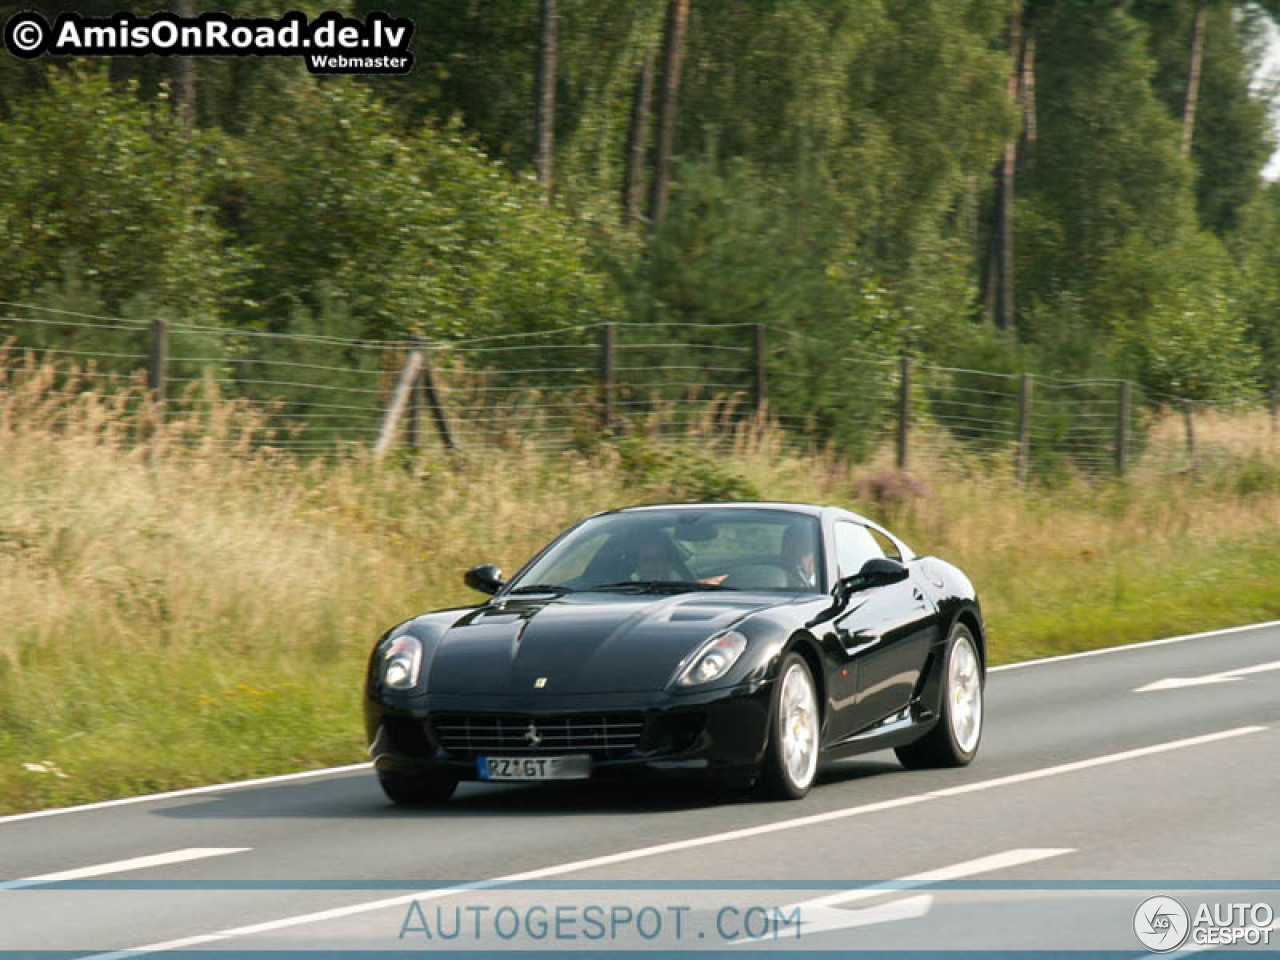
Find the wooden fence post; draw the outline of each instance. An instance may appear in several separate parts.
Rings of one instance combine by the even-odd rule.
[[[1269,397],[1269,401],[1272,433],[1275,434],[1280,423],[1280,394],[1274,387],[1270,392]]]
[[[374,460],[381,460],[395,439],[398,426],[422,367],[423,355],[421,350],[415,349],[410,351],[402,368],[390,401],[385,412],[374,450]]]
[[[421,371],[417,379],[410,389],[408,408],[407,436],[408,444],[415,452],[420,452],[422,440],[421,429],[421,420],[422,406],[420,386],[422,377]],[[416,340],[416,349],[422,350],[422,344],[421,340]]]
[[[754,352],[754,386],[755,408],[757,414],[764,412],[767,400],[766,364],[767,360],[766,345],[766,326],[762,323],[755,323],[754,328],[753,346]]]
[[[1187,450],[1189,456],[1192,479],[1198,479],[1198,461],[1193,419],[1193,402],[1187,398],[1182,400],[1182,412],[1184,420]]]
[[[615,420],[614,405],[614,365],[616,346],[616,329],[613,323],[605,323],[602,328],[600,374],[600,381],[602,412],[602,428],[607,432],[613,429]]]
[[[1024,373],[1021,377],[1018,401],[1016,478],[1019,484],[1025,484],[1028,480],[1030,464],[1030,427],[1032,407],[1032,375]]]
[[[1115,448],[1115,469],[1117,476],[1123,476],[1127,468],[1127,455],[1129,435],[1130,383],[1126,380],[1122,380],[1119,385]]]
[[[428,352],[423,350],[422,367],[419,377],[420,392],[430,410],[440,438],[447,450],[452,451],[457,450],[447,418],[443,402],[436,389],[433,370]]]
[[[150,358],[148,373],[148,385],[158,409],[159,419],[163,422],[166,399],[166,386],[168,359],[167,323],[161,318],[154,318],[151,327]]]
[[[897,468],[904,471],[907,467],[908,455],[909,402],[910,398],[912,363],[910,357],[901,357],[900,362],[900,377],[898,403],[897,434]]]

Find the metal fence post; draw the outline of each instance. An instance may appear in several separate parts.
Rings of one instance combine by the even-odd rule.
[[[150,358],[148,373],[148,385],[159,411],[159,418],[163,420],[166,401],[166,387],[168,356],[167,324],[163,318],[154,318],[151,327]]]
[[[911,385],[912,363],[910,357],[901,357],[900,362],[900,377],[898,403],[897,434],[897,466],[899,470],[905,470],[907,466],[908,453],[909,405]]]
[[[753,346],[754,350],[754,385],[755,407],[757,413],[761,413],[765,408],[767,397],[766,364],[767,359],[766,346],[766,326],[762,323],[755,323],[754,328]]]
[[[1127,456],[1129,433],[1130,383],[1126,380],[1122,380],[1119,385],[1115,448],[1115,469],[1117,476],[1123,476],[1127,468]]]
[[[606,432],[612,430],[614,425],[614,365],[616,345],[616,329],[613,323],[605,323],[602,328],[600,376],[601,401],[602,405],[602,426]]]
[[[1018,401],[1016,478],[1019,484],[1025,484],[1028,480],[1030,464],[1030,427],[1033,383],[1031,375],[1024,373],[1021,377]]]

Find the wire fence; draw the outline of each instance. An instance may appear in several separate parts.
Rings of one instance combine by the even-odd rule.
[[[1107,379],[1070,379],[960,368],[865,354],[857,345],[753,324],[667,324],[603,323],[448,340],[374,340],[124,319],[14,303],[0,303],[0,344],[10,343],[1,381],[9,387],[43,369],[47,396],[133,392],[132,405],[151,404],[158,422],[211,415],[228,401],[252,406],[258,419],[251,443],[315,457],[363,447],[381,456],[395,448],[435,451],[514,445],[549,451],[589,446],[607,435],[641,434],[654,440],[695,436],[705,442],[745,425],[767,422],[780,427],[789,442],[805,445],[836,444],[863,453],[889,443],[902,469],[924,449],[939,456],[1004,462],[1023,479],[1067,470],[1092,474],[1126,473],[1138,462],[1169,472],[1195,472],[1226,451],[1216,427],[1230,418],[1238,438],[1245,413],[1277,444],[1275,394],[1214,403],[1143,391],[1133,382]],[[1213,444],[1204,441],[1206,423],[1215,425]]]

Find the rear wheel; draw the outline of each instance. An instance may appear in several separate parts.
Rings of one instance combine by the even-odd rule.
[[[981,738],[984,716],[984,677],[976,643],[970,629],[961,622],[952,627],[943,668],[943,685],[940,719],[925,737],[895,751],[902,764],[911,769],[964,766],[970,763],[976,755]]]
[[[443,803],[448,800],[456,788],[458,782],[456,778],[434,774],[411,774],[378,772],[378,780],[386,796],[397,805],[418,805]]]
[[[764,796],[774,799],[799,799],[807,794],[816,775],[819,746],[819,713],[813,677],[805,660],[797,654],[790,653],[784,658],[774,692],[769,741],[759,785]]]

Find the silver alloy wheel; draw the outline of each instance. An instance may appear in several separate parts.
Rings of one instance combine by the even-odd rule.
[[[960,632],[955,638],[949,664],[947,694],[949,698],[948,714],[954,739],[959,749],[965,754],[971,754],[976,748],[981,731],[983,716],[983,695],[979,660],[972,640],[966,633]]]
[[[780,728],[782,757],[788,778],[797,789],[803,790],[809,786],[816,772],[818,751],[818,719],[816,698],[809,674],[801,664],[794,662],[783,678],[778,717]]]

